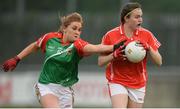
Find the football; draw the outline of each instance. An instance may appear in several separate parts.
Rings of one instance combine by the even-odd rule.
[[[125,50],[125,54],[127,58],[130,62],[137,63],[143,60],[146,55],[146,50],[135,41],[130,42],[126,47]]]

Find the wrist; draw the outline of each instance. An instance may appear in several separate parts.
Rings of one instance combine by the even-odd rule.
[[[116,43],[113,47],[113,51],[115,51],[118,47],[118,45]]]
[[[119,54],[117,50],[115,50],[112,54],[113,59],[115,59],[119,57]]]
[[[14,59],[18,62],[21,60],[18,56],[15,56]]]
[[[115,59],[116,57],[116,55],[115,50],[112,54],[112,58]]]

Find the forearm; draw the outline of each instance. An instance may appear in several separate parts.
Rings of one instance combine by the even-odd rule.
[[[35,42],[29,45],[16,56],[14,56],[14,57],[9,59],[4,62],[3,61],[2,68],[5,72],[12,71],[14,70],[21,59],[22,59],[33,52],[38,50],[39,47],[37,46]]]
[[[96,51],[100,53],[106,53],[113,52],[113,45],[104,45],[100,44],[98,45],[97,46],[97,50]]]
[[[100,44],[96,45],[89,44],[84,47],[84,52],[87,53],[91,54],[96,53],[109,53],[113,51],[113,45],[104,45]]]
[[[33,52],[37,51],[39,48],[36,44],[36,42],[34,42],[29,45],[17,55],[20,59],[22,59],[27,56]]]
[[[112,52],[111,54],[107,55],[100,55],[98,58],[98,65],[102,67],[103,66],[107,64],[113,60],[114,59],[113,54]]]
[[[162,58],[159,52],[160,51],[154,51],[151,47],[149,51],[149,52],[151,56],[151,57],[155,63],[159,66],[163,65],[162,64]]]

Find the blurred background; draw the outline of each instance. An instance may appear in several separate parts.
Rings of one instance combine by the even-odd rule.
[[[180,0],[158,0],[154,1],[150,0],[0,0],[0,31],[1,35],[0,44],[0,63],[7,59],[16,55],[30,43],[35,41],[45,33],[58,30],[60,25],[59,16],[63,16],[75,11],[81,14],[84,19],[84,26],[81,38],[93,44],[99,44],[104,34],[109,30],[120,25],[120,12],[121,8],[125,3],[132,2],[138,2],[142,5],[143,13],[143,26],[151,31],[161,43],[162,45],[159,50],[163,58],[163,64],[160,68],[156,66],[149,60],[148,63],[148,68],[149,78],[144,107],[180,107],[180,84],[180,60],[179,62],[180,50],[177,48],[180,47],[180,13],[179,15],[180,6],[179,8]],[[33,85],[37,80],[44,58],[41,52],[39,52],[31,55],[21,61],[15,71],[11,73],[0,72],[0,107],[40,107],[40,106],[33,92]],[[97,59],[98,55],[94,55],[83,59],[79,65],[79,75],[80,79],[79,83],[75,85],[75,107],[111,107],[110,100],[107,89],[105,76],[104,72],[106,68],[101,68],[97,66]]]

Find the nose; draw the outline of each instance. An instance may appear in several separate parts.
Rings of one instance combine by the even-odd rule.
[[[140,24],[141,23],[143,22],[143,18],[141,16],[139,19]]]
[[[78,35],[80,35],[81,32],[78,30],[76,30],[75,34]]]

